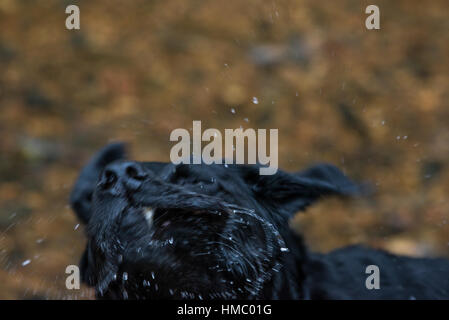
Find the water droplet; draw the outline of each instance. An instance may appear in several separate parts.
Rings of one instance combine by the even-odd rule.
[[[77,230],[79,228],[80,224],[76,224],[74,227],[74,230]]]
[[[252,101],[254,104],[258,104],[259,102],[258,98],[257,97],[253,97],[252,100]]]
[[[128,280],[128,274],[129,273],[125,272],[123,274],[123,280],[126,281]]]
[[[285,247],[284,247],[280,249],[282,253],[283,252],[289,252],[289,249]]]
[[[155,273],[152,271],[151,273],[152,279],[155,279]]]
[[[30,264],[31,260],[29,259],[26,260],[22,262],[22,266],[26,266],[26,265]]]
[[[231,113],[233,114],[237,113],[236,112],[235,108],[231,108]]]

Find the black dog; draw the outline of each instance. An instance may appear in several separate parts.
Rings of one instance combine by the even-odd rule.
[[[308,252],[301,238],[288,228],[289,218],[323,196],[334,195],[350,196],[360,193],[360,188],[347,179],[337,168],[329,165],[319,165],[302,172],[292,174],[280,171],[271,176],[260,176],[258,166],[234,165],[175,165],[168,163],[126,161],[123,144],[112,144],[100,151],[82,171],[72,193],[71,204],[79,219],[87,225],[87,247],[81,261],[81,271],[84,282],[96,287],[97,298],[130,299],[441,299],[449,298],[449,259],[416,259],[392,255],[385,252],[354,246],[341,249],[325,255]],[[365,272],[368,265],[377,265],[380,271],[380,288],[368,290],[365,282],[368,276]]]

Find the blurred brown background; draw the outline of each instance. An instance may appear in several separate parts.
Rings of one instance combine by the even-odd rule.
[[[202,120],[203,128],[279,128],[279,167],[289,170],[297,170],[315,162],[330,162],[339,166],[354,180],[370,181],[377,186],[378,193],[372,198],[346,202],[334,199],[322,202],[292,221],[292,227],[302,231],[312,249],[324,252],[348,244],[361,243],[413,256],[449,255],[449,65],[449,4],[447,0],[420,1],[416,0],[387,1],[245,0],[207,1],[199,0],[139,1],[60,1],[0,0],[0,298],[92,299],[91,290],[68,291],[65,287],[65,266],[78,263],[85,242],[83,230],[68,207],[68,194],[80,168],[96,149],[113,140],[129,141],[134,159],[169,161],[169,133],[176,128],[191,128],[193,120]],[[381,12],[381,31],[368,31],[365,27],[365,9],[368,4],[378,4]],[[65,6],[78,4],[81,11],[81,31],[70,31],[65,28]]]

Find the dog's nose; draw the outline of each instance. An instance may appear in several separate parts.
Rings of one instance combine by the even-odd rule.
[[[132,162],[120,162],[118,163],[113,163],[107,166],[104,170],[100,179],[99,186],[106,190],[107,189],[115,188],[119,182],[127,189],[135,190],[139,188],[142,182],[147,176],[146,172],[143,169],[138,163]]]

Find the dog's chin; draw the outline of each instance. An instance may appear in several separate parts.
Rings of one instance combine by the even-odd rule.
[[[219,247],[201,255],[194,257],[187,252],[183,255],[176,254],[167,246],[151,245],[140,251],[126,252],[119,272],[114,276],[114,280],[109,286],[122,294],[119,298],[134,299],[239,299],[258,298],[264,286],[280,268],[275,268],[278,264],[265,258],[249,262],[242,259],[226,262],[230,257],[235,256],[236,248],[225,252]]]
[[[103,220],[101,225],[99,219],[89,228],[89,249],[94,260],[89,262],[91,270],[95,276],[95,284],[97,295],[101,297],[107,295],[111,288],[118,286],[122,288],[119,292],[132,292],[128,286],[138,287],[145,292],[148,297],[198,298],[210,283],[210,278],[205,278],[217,263],[214,259],[219,255],[218,235],[225,226],[226,217],[218,213],[205,210],[192,210],[176,208],[155,208],[134,206],[127,204],[121,211],[108,215],[115,218]],[[97,213],[102,213],[106,210],[99,207]]]
[[[122,298],[179,299],[238,299],[257,298],[266,283],[272,278],[273,274],[280,271],[282,265],[280,257],[285,246],[277,231],[272,225],[249,210],[234,208],[232,216],[212,210],[128,206],[115,221],[108,222],[118,227],[101,228],[113,232],[108,235],[100,235],[103,242],[93,241],[97,246],[95,255],[103,258],[94,262],[97,276],[96,290],[99,297],[110,291],[123,293]],[[260,235],[248,238],[248,234]]]

